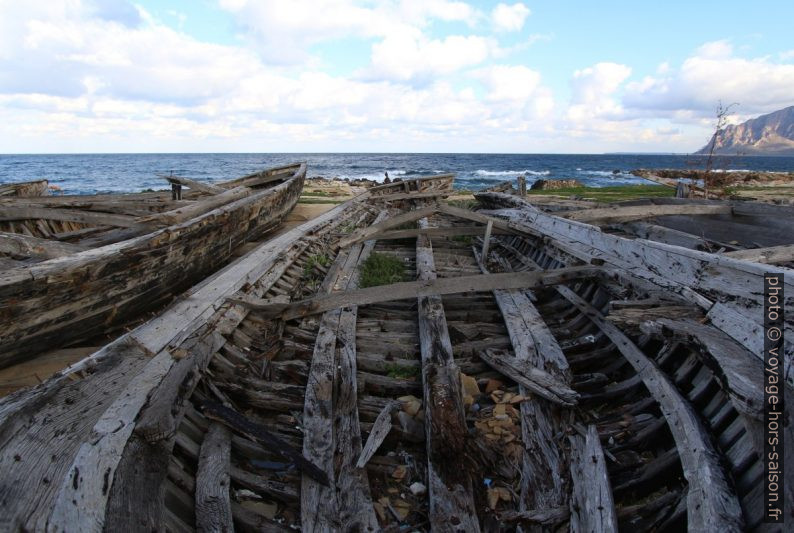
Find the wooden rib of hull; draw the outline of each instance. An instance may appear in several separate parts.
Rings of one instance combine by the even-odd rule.
[[[167,300],[227,262],[233,249],[247,240],[255,239],[276,226],[294,207],[302,190],[306,166],[292,167],[292,175],[276,186],[262,190],[184,222],[131,239],[24,267],[0,272],[0,366],[5,366],[53,346],[62,346],[103,333]]]
[[[652,314],[640,329],[609,321],[609,309],[656,305],[648,294],[607,277],[578,278],[535,289],[488,289],[358,305],[354,301],[315,317],[271,318],[233,302],[251,299],[294,302],[355,288],[358,266],[372,252],[401,260],[407,278],[453,281],[482,272],[504,273],[571,268],[580,261],[565,255],[566,243],[527,234],[491,236],[486,257],[479,243],[442,235],[339,246],[352,227],[362,230],[379,220],[385,208],[365,194],[259,247],[194,288],[161,315],[37,387],[0,400],[0,516],[6,529],[105,531],[151,530],[326,531],[427,530],[440,531],[586,530],[591,531],[776,531],[762,522],[763,474],[758,382],[752,380],[762,363],[714,325]],[[547,389],[576,391],[570,402],[555,402],[526,386],[525,377],[543,372]],[[470,226],[473,218],[426,212],[420,227]],[[789,422],[784,438],[794,439]]]

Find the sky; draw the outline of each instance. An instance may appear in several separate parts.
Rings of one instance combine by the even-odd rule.
[[[429,0],[0,0],[0,153],[227,152],[439,152],[514,153],[693,152],[706,143],[713,132],[718,104],[731,105],[733,124],[794,104],[794,41],[790,31],[794,2],[714,2],[542,1],[504,2]]]

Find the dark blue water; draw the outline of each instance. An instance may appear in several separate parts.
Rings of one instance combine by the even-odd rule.
[[[705,158],[687,155],[628,155],[622,154],[580,155],[458,154],[90,154],[70,155],[0,155],[0,183],[24,181],[45,178],[68,194],[89,194],[99,192],[129,192],[165,188],[165,181],[156,175],[170,173],[210,182],[231,179],[264,168],[299,161],[308,161],[309,176],[382,179],[386,170],[391,177],[406,178],[444,172],[456,172],[456,188],[480,189],[526,172],[530,184],[536,179],[577,179],[589,186],[607,186],[647,182],[628,173],[635,168],[704,168]],[[729,164],[730,169],[794,172],[794,157],[733,157]]]

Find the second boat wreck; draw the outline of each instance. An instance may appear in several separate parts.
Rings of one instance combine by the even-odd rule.
[[[397,186],[403,191],[369,192],[264,244],[194,288],[167,311],[37,387],[0,399],[0,518],[4,529],[63,531],[414,531],[548,530],[595,531],[781,531],[763,518],[761,358],[719,321],[754,305],[753,297],[737,298],[742,283],[763,283],[764,265],[615,236],[616,252],[596,239],[597,228],[541,212],[522,200],[496,193],[479,197],[488,214],[441,202],[449,187],[430,179]],[[690,265],[687,256],[722,281],[682,280]],[[665,268],[639,265],[661,251],[679,256]],[[793,501],[794,480],[786,480],[787,502]],[[785,425],[789,444],[794,442],[790,422]]]

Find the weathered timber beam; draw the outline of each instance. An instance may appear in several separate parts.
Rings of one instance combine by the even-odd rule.
[[[248,187],[236,187],[236,188],[205,198],[196,201],[186,206],[162,213],[141,219],[142,222],[153,224],[170,225],[177,224],[209,212],[217,208],[246,197],[252,194],[253,190]]]
[[[307,166],[305,162],[301,163],[295,163],[279,167],[271,168],[232,180],[217,184],[225,189],[232,189],[236,187],[249,187],[253,188],[275,181],[286,178],[290,175],[296,175],[305,174]]]
[[[569,520],[570,516],[570,510],[566,507],[553,508],[538,510],[506,511],[499,514],[498,517],[501,522],[510,523],[516,522],[530,525],[553,526]]]
[[[690,205],[683,205],[636,206],[587,209],[567,212],[560,214],[566,219],[592,223],[606,223],[625,222],[660,216],[675,215],[698,215],[731,214],[732,210],[730,205]]]
[[[184,354],[173,366],[156,389],[152,392],[145,408],[139,415],[134,432],[150,443],[169,438],[174,435],[183,416],[187,401],[198,383],[202,373],[208,365],[211,359],[225,343],[225,338],[216,332],[186,347],[180,348]]]
[[[263,445],[269,450],[274,452],[291,461],[305,474],[315,481],[324,484],[328,484],[328,478],[324,472],[305,458],[300,451],[293,448],[281,438],[269,431],[264,427],[251,421],[234,410],[212,401],[204,401],[201,406],[201,410],[205,417],[221,422],[230,428]]]
[[[410,238],[414,238],[422,235],[426,235],[432,237],[445,237],[475,235],[482,235],[486,230],[486,226],[453,226],[453,227],[400,230],[386,231],[370,237],[379,240],[390,240]],[[507,234],[516,233],[506,230],[496,229],[491,232],[494,234]]]
[[[0,206],[0,221],[7,221],[33,219],[53,220],[75,222],[93,225],[100,225],[120,227],[137,227],[142,222],[136,217],[124,215],[118,215],[75,209],[68,209],[33,207]]]
[[[395,402],[390,402],[381,411],[375,421],[366,442],[356,463],[356,468],[364,468],[388,435],[392,427],[392,415],[400,406]]]
[[[78,245],[49,240],[16,233],[12,233],[0,232],[0,252],[17,257],[48,259],[76,253],[85,250],[86,248]]]
[[[661,242],[668,244],[694,249],[699,249],[708,245],[708,241],[701,237],[693,234],[650,223],[636,221],[619,224],[615,224],[615,227],[644,239]]]
[[[393,189],[399,186],[403,186],[410,183],[418,183],[420,186],[429,182],[431,185],[435,182],[444,182],[449,181],[451,183],[455,176],[455,173],[446,173],[444,174],[426,176],[421,176],[410,180],[394,181],[388,184],[382,184],[371,187],[369,190],[375,192],[386,190]]]
[[[351,245],[371,239],[380,233],[403,224],[413,222],[422,218],[433,215],[437,211],[437,207],[428,207],[399,214],[381,221],[364,228],[355,231],[349,236],[340,240],[339,243],[340,248],[345,248]]]
[[[603,532],[604,533],[617,531],[617,517],[603,451],[596,426],[592,424],[588,426],[585,436],[574,434],[569,437],[571,445],[571,462],[570,467],[573,489],[572,487],[570,525],[571,531]]]
[[[519,272],[466,276],[436,279],[430,278],[412,282],[403,282],[387,285],[317,296],[309,299],[289,304],[278,304],[264,303],[259,298],[231,297],[229,301],[260,312],[268,316],[279,316],[286,320],[318,313],[350,305],[365,305],[389,301],[436,295],[489,291],[497,289],[534,289],[562,284],[581,279],[597,277],[609,273],[600,267],[582,266],[536,272]]]
[[[160,176],[168,181],[169,183],[182,185],[194,190],[210,194],[216,194],[223,193],[226,189],[212,184],[199,182],[188,178],[176,176]]]
[[[790,262],[794,261],[794,245],[783,245],[763,248],[739,250],[724,253],[723,255],[731,258],[760,263],[775,264]]]
[[[61,484],[61,488],[53,503],[47,529],[53,531],[101,531],[105,521],[105,513],[109,490],[125,444],[133,430],[135,419],[153,387],[158,383],[174,363],[171,352],[164,350],[152,359],[129,383],[122,392],[95,424],[90,435],[80,448]]]
[[[516,361],[514,357],[509,357],[504,351],[488,349],[479,353],[479,357],[487,364],[502,374],[534,393],[556,404],[567,406],[577,405],[578,394],[564,383],[542,369],[530,364]]]
[[[426,448],[428,461],[429,513],[431,530],[447,532],[458,531],[479,532],[480,528],[475,508],[471,477],[465,470],[460,468],[459,457],[463,454],[468,433],[461,391],[460,371],[454,360],[448,329],[441,297],[435,293],[418,297],[418,312],[425,421]],[[419,279],[426,282],[436,278],[432,247],[429,238],[421,236],[417,239],[416,254],[416,266]],[[420,221],[420,227],[427,227],[427,219]]]
[[[688,524],[690,531],[743,531],[743,516],[737,495],[729,483],[722,468],[719,454],[712,444],[709,434],[690,403],[685,399],[672,381],[627,337],[616,327],[604,319],[600,312],[567,287],[557,287],[558,292],[581,311],[607,336],[640,376],[652,397],[657,401],[675,441],[685,477],[688,483],[687,507],[688,515]]]
[[[509,232],[514,232],[507,221],[496,217],[489,216],[473,211],[445,204],[439,204],[438,208],[438,212],[446,214],[451,216],[485,224],[491,223],[493,228],[495,228]]]
[[[231,435],[228,429],[222,424],[215,422],[210,425],[209,429],[201,446],[195,483],[196,530],[201,533],[216,533],[233,531],[232,513],[230,497],[230,467]]]
[[[540,398],[520,403],[522,439],[524,446],[522,461],[520,510],[568,507],[569,496],[567,489],[562,441],[558,428],[562,425],[564,412]],[[567,386],[571,378],[568,362],[558,343],[529,297],[527,291],[515,290],[495,290],[493,293],[502,314],[513,348],[516,363],[547,370],[558,380]],[[498,263],[504,260],[497,252],[493,250],[492,255]],[[488,271],[479,255],[478,262],[483,273]],[[520,394],[529,396],[527,389],[520,384]]]
[[[304,435],[303,454],[325,471],[330,485],[324,486],[307,477],[303,479],[301,486],[301,523],[303,531],[330,531],[340,524],[343,531],[373,531],[378,529],[378,522],[372,504],[366,470],[354,467],[362,447],[357,400],[356,333],[357,306],[329,310],[323,314],[316,339],[307,381],[302,422]],[[324,291],[341,290],[356,287],[358,283],[358,266],[367,259],[374,247],[374,241],[370,240],[363,244],[357,244],[338,254],[323,283]],[[376,225],[387,216],[384,210],[375,220]]]
[[[418,199],[439,198],[451,195],[454,191],[443,189],[430,189],[420,192],[413,191],[411,192],[399,193],[384,195],[375,195],[371,197],[372,201],[394,201],[408,199]]]

